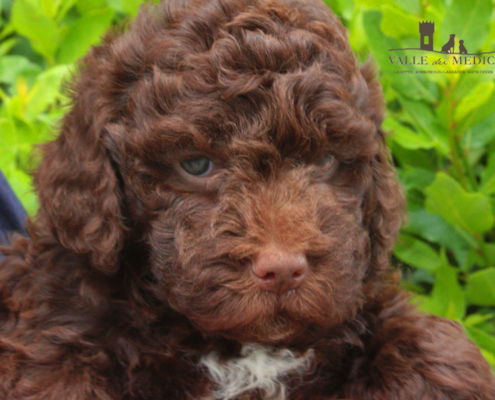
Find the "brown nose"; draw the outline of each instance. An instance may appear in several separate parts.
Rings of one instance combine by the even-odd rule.
[[[254,262],[252,268],[252,276],[258,284],[261,289],[281,294],[299,287],[304,280],[308,270],[307,258],[302,253],[294,253],[278,250],[273,250],[261,253]]]

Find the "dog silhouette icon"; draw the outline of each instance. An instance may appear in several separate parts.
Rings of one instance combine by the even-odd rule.
[[[452,53],[454,52],[455,42],[455,34],[451,34],[450,37],[449,41],[442,47],[442,53]]]

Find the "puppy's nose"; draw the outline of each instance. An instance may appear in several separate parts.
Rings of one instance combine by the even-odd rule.
[[[300,286],[306,277],[308,269],[308,265],[306,257],[301,253],[293,253],[279,250],[262,252],[253,263],[251,272],[253,277],[261,289],[279,294],[292,290]]]

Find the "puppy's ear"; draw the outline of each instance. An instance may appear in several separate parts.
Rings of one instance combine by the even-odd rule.
[[[105,132],[104,127],[108,119],[102,104],[97,74],[85,67],[73,88],[73,108],[64,118],[60,134],[55,140],[43,146],[43,158],[40,166],[35,175],[35,182],[41,207],[35,220],[49,229],[61,245],[79,254],[87,255],[90,263],[97,269],[108,274],[116,271],[118,267],[118,255],[123,245],[125,227],[124,226],[121,207],[122,201],[118,180],[112,165],[112,161],[103,143]]]
[[[384,111],[384,100],[381,86],[376,79],[376,73],[371,60],[361,68],[361,74],[367,86],[367,98],[365,111],[375,124],[377,128],[377,139],[379,143],[379,150],[377,154],[371,161],[372,181],[364,202],[364,218],[369,230],[372,248],[370,275],[380,275],[388,269],[390,256],[402,222],[405,218],[405,200],[395,171],[392,165],[392,158],[386,146],[385,135],[381,127]]]

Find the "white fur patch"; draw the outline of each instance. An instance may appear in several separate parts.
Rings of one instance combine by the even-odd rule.
[[[212,399],[221,400],[229,400],[234,399],[246,392],[254,390],[264,390],[264,398],[272,400],[287,400],[287,390],[282,379],[290,374],[303,374],[309,370],[314,353],[312,349],[306,351],[303,355],[299,355],[287,349],[277,349],[257,344],[247,344],[242,347],[241,356],[225,361],[220,360],[217,352],[212,352],[202,357],[201,365],[206,367],[212,380],[216,383],[216,389],[211,396]]]

